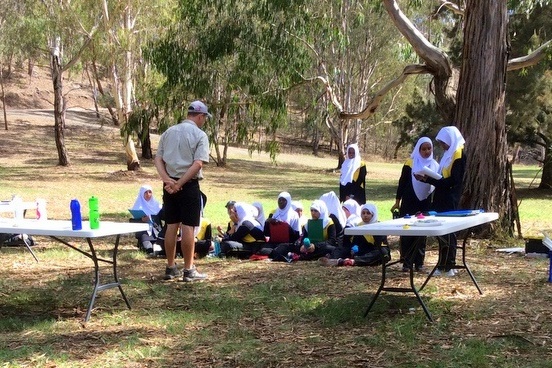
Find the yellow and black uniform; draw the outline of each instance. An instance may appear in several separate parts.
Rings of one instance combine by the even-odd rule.
[[[344,202],[348,199],[352,198],[360,204],[366,203],[365,183],[367,172],[366,164],[361,159],[358,146],[357,144],[352,144],[347,147],[347,152],[354,152],[354,157],[345,159],[341,168],[339,195],[340,202]]]
[[[212,227],[211,223],[208,219],[201,217],[200,224],[197,235],[195,237],[195,252],[197,257],[200,258],[207,256],[210,250],[212,242]]]

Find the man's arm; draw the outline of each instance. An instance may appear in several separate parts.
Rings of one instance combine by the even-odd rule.
[[[198,172],[202,169],[203,163],[203,161],[199,160],[195,160],[185,174],[174,183],[173,188],[177,191],[181,189],[183,185],[196,176]]]
[[[165,163],[161,156],[155,156],[154,161],[155,166],[159,175],[161,179],[165,184],[169,184],[177,182],[174,179],[170,178],[166,170]]]

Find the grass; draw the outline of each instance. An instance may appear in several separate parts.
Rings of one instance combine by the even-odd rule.
[[[164,259],[149,259],[135,249],[135,239],[130,235],[122,238],[118,269],[133,308],[129,311],[115,289],[99,293],[90,322],[83,322],[93,283],[92,263],[79,253],[43,237],[37,237],[38,264],[24,248],[0,248],[0,366],[5,367],[261,367],[457,367],[550,367],[549,357],[552,350],[551,284],[547,282],[548,260],[496,253],[495,248],[523,244],[520,240],[488,239],[472,240],[467,260],[485,294],[479,295],[465,272],[455,279],[433,278],[421,295],[436,320],[430,324],[412,294],[382,294],[366,318],[362,315],[380,280],[380,268],[325,268],[310,262],[292,264],[205,259],[198,260],[198,267],[209,274],[209,281],[197,284],[167,283],[160,280],[164,267]],[[98,196],[103,220],[126,221],[140,183],[151,183],[159,194],[160,185],[151,162],[142,160],[143,171],[126,173],[118,131],[97,125],[68,124],[67,143],[73,166],[57,168],[50,121],[30,119],[11,123],[11,129],[0,136],[0,198],[18,194],[26,200],[47,198],[49,218],[68,219],[70,198],[79,198],[86,212],[86,200],[92,195]],[[306,205],[326,191],[337,191],[338,173],[328,170],[335,166],[335,158],[282,154],[273,166],[266,155],[233,148],[229,168],[206,167],[202,188],[208,196],[207,215],[216,224],[226,224],[225,202],[229,199],[263,202],[266,212],[276,206],[277,193],[286,190]],[[514,166],[523,234],[538,236],[541,229],[552,228],[550,192],[535,190],[529,187],[538,167]],[[368,198],[379,206],[380,218],[388,220],[401,163],[368,163]],[[408,280],[397,268],[388,275],[394,286],[405,286]],[[432,243],[427,254],[428,265],[436,261],[436,246]],[[102,253],[109,254],[109,241],[96,243]],[[398,257],[397,239],[390,238],[394,258]],[[420,285],[424,279],[417,275],[415,284]]]

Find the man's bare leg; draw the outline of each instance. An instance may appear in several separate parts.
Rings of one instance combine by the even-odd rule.
[[[180,226],[179,222],[174,224],[167,224],[167,227],[165,235],[165,240],[164,242],[168,268],[169,267],[173,267],[175,264],[176,252],[177,234]]]
[[[195,248],[194,226],[182,225],[181,228],[181,250],[184,260],[184,269],[191,269],[193,265]]]

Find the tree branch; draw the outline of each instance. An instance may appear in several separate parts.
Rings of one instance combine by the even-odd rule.
[[[371,116],[376,111],[380,104],[383,98],[389,91],[402,83],[407,77],[411,75],[422,74],[431,74],[431,72],[426,65],[415,64],[417,65],[412,65],[406,66],[400,76],[395,79],[391,81],[380,90],[376,94],[362,111],[358,113],[341,112],[340,117],[344,119],[351,119],[356,118],[361,119],[365,119]]]
[[[516,70],[535,65],[545,57],[546,53],[552,46],[552,40],[549,40],[542,45],[531,53],[525,56],[516,58],[509,60],[507,67],[507,71],[511,71]]]
[[[443,78],[449,77],[452,73],[452,69],[449,62],[449,59],[445,52],[431,44],[418,30],[399,8],[396,0],[384,0],[383,2],[385,7],[396,27],[412,46],[420,57],[426,62],[428,70],[431,70],[433,74]]]
[[[445,7],[451,11],[455,14],[462,16],[464,16],[464,9],[460,8],[460,6],[459,5],[446,0],[440,0],[441,5],[437,11],[437,14],[441,8],[444,7]]]

